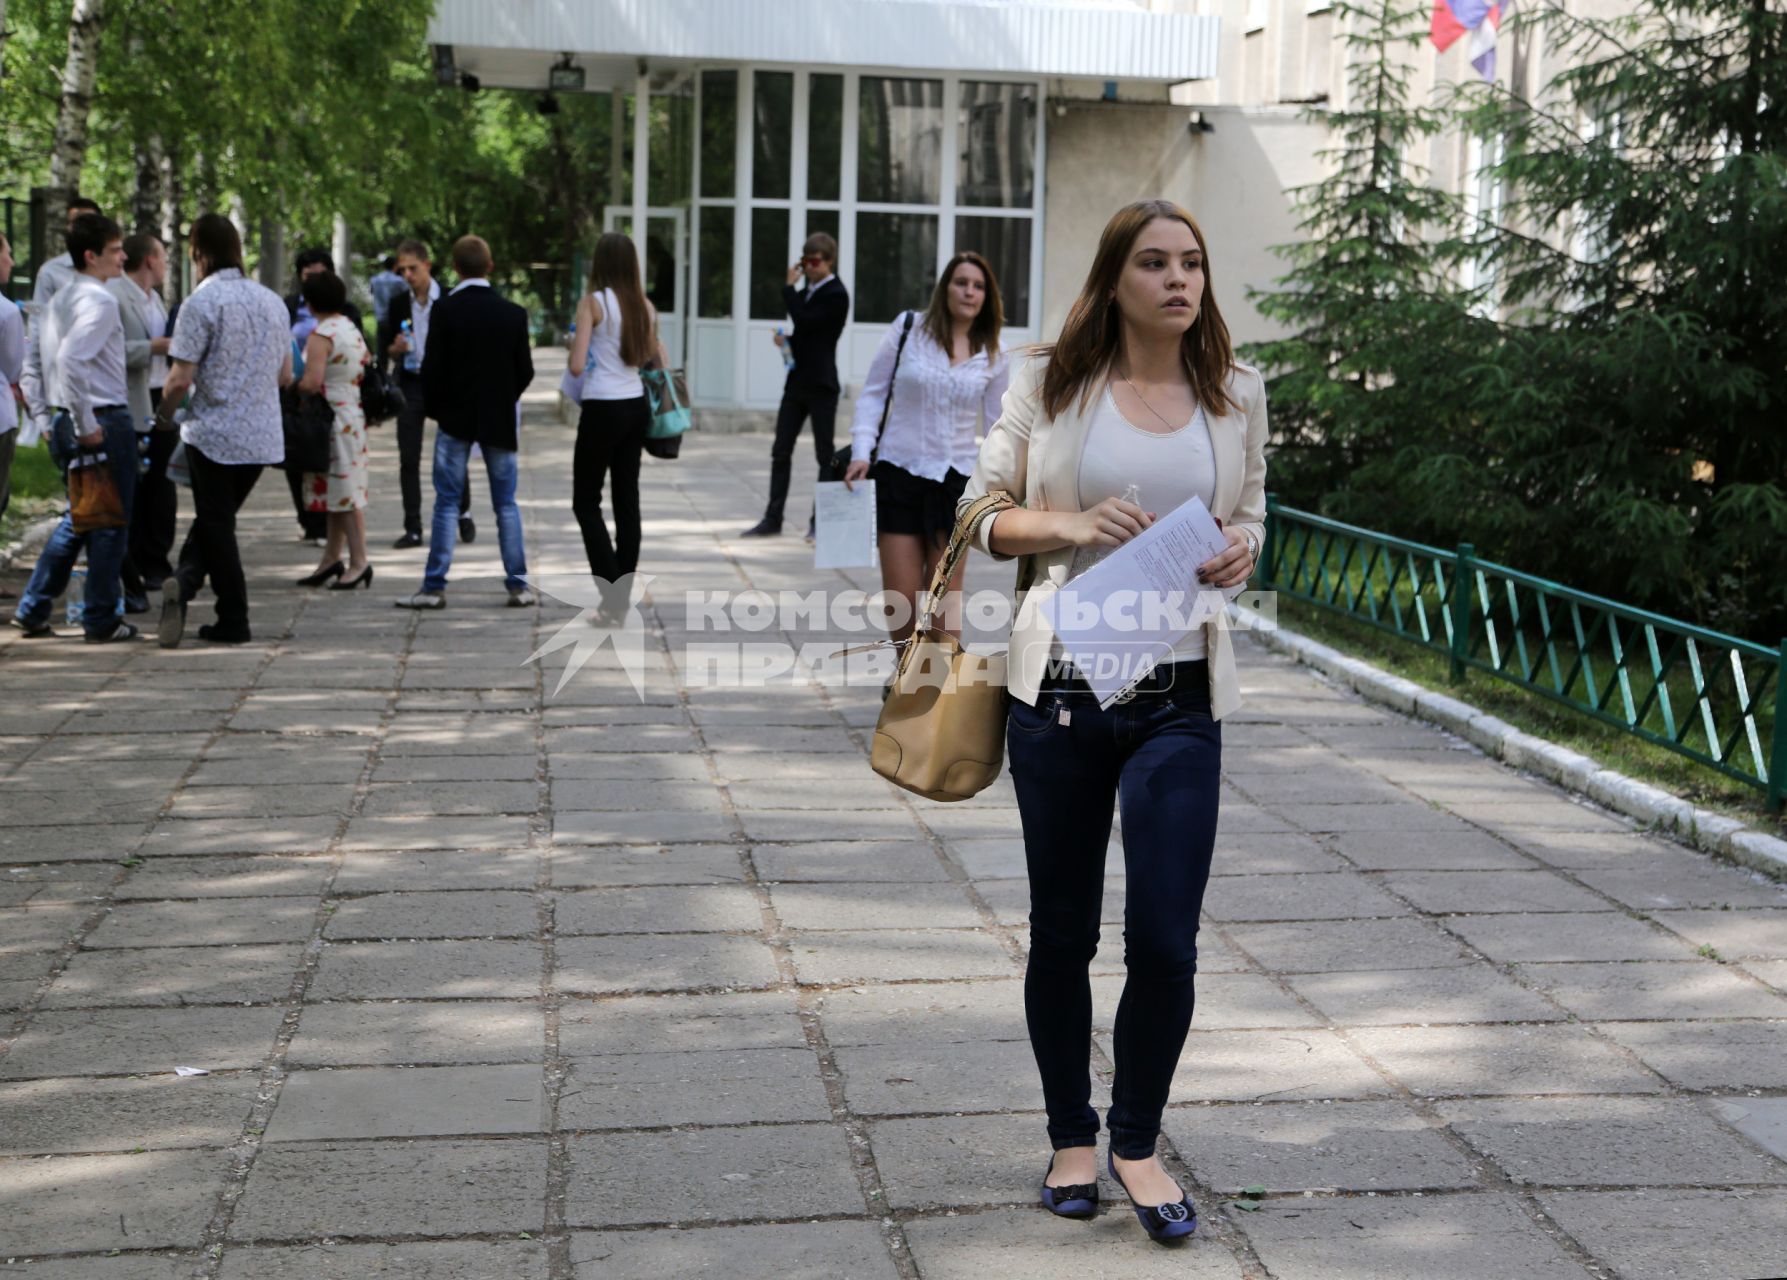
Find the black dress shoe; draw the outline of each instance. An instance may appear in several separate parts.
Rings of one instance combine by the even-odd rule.
[[[393,549],[410,549],[423,545],[423,539],[419,532],[406,532],[392,543]]]
[[[213,643],[234,645],[248,643],[251,639],[250,629],[245,626],[238,628],[227,628],[220,624],[206,624],[199,628],[198,635],[201,640]]]
[[[295,585],[302,587],[319,587],[342,575],[345,570],[345,565],[339,560],[314,573],[296,580]]]
[[[466,543],[474,543],[476,536],[476,527],[472,517],[463,514],[459,519],[459,539]]]
[[[744,537],[759,537],[778,536],[782,531],[781,521],[765,517],[752,527],[742,532],[739,536]]]

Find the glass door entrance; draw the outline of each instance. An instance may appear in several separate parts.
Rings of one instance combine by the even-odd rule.
[[[644,243],[634,231],[631,209],[611,207],[604,214],[604,231],[617,231],[633,238],[642,250],[645,292],[658,312],[660,334],[674,368],[685,364],[688,277],[687,272],[688,250],[686,210],[678,208],[652,208],[647,210]]]

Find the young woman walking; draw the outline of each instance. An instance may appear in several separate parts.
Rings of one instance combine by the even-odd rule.
[[[1088,277],[1056,343],[1018,371],[965,491],[961,508],[992,490],[1006,490],[1023,505],[981,523],[976,542],[996,558],[1029,557],[1035,584],[1020,607],[1010,649],[1008,754],[1021,815],[1031,896],[1031,947],[1025,983],[1026,1018],[1040,1074],[1054,1155],[1040,1192],[1044,1205],[1060,1215],[1085,1217],[1097,1211],[1097,1114],[1090,1104],[1089,1047],[1093,1016],[1087,967],[1097,948],[1104,863],[1114,804],[1121,806],[1127,892],[1124,929],[1126,981],[1115,1019],[1109,1167],[1151,1238],[1165,1242],[1192,1234],[1196,1209],[1155,1155],[1163,1108],[1193,1013],[1198,923],[1217,827],[1222,718],[1240,704],[1232,647],[1220,615],[1180,640],[1165,663],[1105,710],[1068,663],[1038,606],[1083,567],[1196,495],[1222,523],[1228,547],[1212,560],[1182,565],[1185,591],[1211,586],[1237,593],[1251,574],[1264,533],[1266,404],[1259,372],[1237,363],[1212,290],[1204,238],[1189,213],[1169,201],[1130,204],[1107,224]]]
[[[876,480],[878,545],[884,589],[890,599],[888,625],[892,640],[904,639],[913,631],[917,597],[929,582],[954,526],[956,508],[975,462],[977,428],[994,419],[1010,378],[1008,360],[998,345],[1004,316],[998,285],[990,264],[977,252],[959,252],[945,266],[922,318],[908,312],[895,319],[882,340],[855,408],[852,430],[852,458],[844,481]],[[960,599],[966,558],[949,585],[952,601]],[[959,638],[958,608],[952,606],[946,615]]]
[[[657,312],[645,297],[636,250],[629,236],[607,232],[597,240],[587,294],[579,301],[569,367],[579,381],[580,415],[573,458],[573,509],[583,537],[587,558],[605,600],[601,614],[613,619],[624,615],[630,601],[617,583],[637,569],[641,543],[639,484],[641,455],[652,417],[639,370],[654,358],[667,365],[664,349],[657,335]],[[615,529],[612,541],[601,510],[602,489],[610,478]]]

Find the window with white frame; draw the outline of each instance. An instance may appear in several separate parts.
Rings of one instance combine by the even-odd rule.
[[[782,286],[800,243],[812,232],[827,232],[840,242],[838,271],[852,292],[852,321],[877,329],[905,310],[925,307],[943,263],[958,250],[974,250],[988,259],[1000,285],[1007,327],[1026,331],[1038,320],[1033,281],[1038,278],[1042,84],[1035,81],[1006,81],[945,75],[887,75],[868,70],[759,66],[699,71],[694,284],[697,346],[708,354],[705,395],[714,399],[729,382],[748,403],[762,403],[772,378],[755,338],[726,342],[712,322],[786,323]],[[859,376],[869,350],[848,339],[839,361],[845,377]],[[734,351],[738,381],[713,363]]]

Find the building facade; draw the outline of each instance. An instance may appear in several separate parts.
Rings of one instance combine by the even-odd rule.
[[[773,332],[787,323],[779,298],[786,271],[809,232],[834,234],[854,308],[839,355],[845,381],[859,382],[888,323],[904,309],[924,306],[942,266],[959,249],[984,253],[999,275],[1011,344],[1052,337],[1079,288],[1105,220],[1129,199],[1165,195],[1191,208],[1205,231],[1216,292],[1237,342],[1273,336],[1246,296],[1283,274],[1272,248],[1298,236],[1290,190],[1320,177],[1326,131],[1304,117],[1308,105],[1345,100],[1346,52],[1338,15],[1322,0],[536,0],[440,0],[429,31],[439,78],[474,88],[607,94],[613,156],[602,225],[634,235],[672,357],[686,365],[697,406],[747,414],[774,408],[784,374]],[[1440,182],[1467,193],[1484,158],[1460,138],[1441,137],[1419,162]],[[1425,87],[1471,74],[1462,48],[1415,51]],[[1536,75],[1536,58],[1513,57],[1513,74]]]

